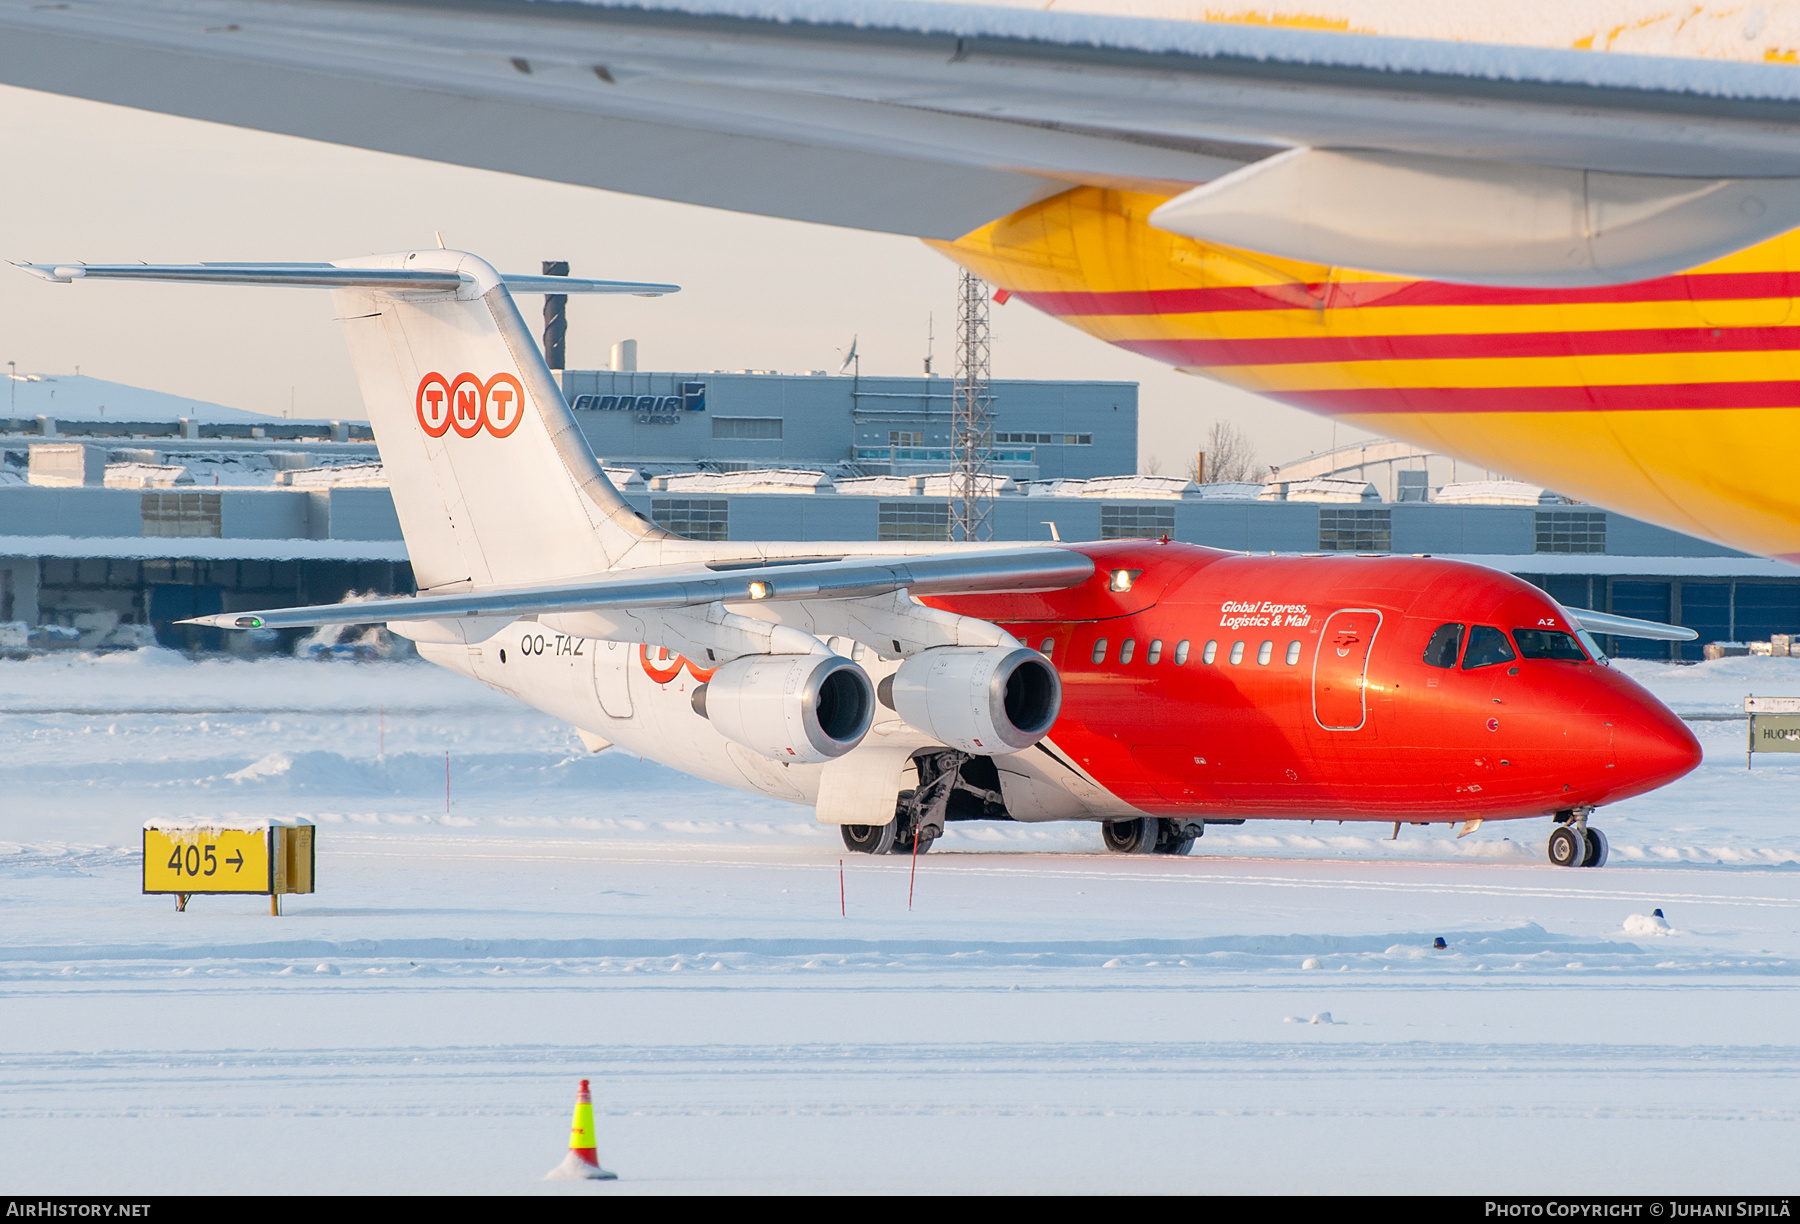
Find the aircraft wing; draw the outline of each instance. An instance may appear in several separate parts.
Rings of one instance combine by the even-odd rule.
[[[453,271],[342,267],[329,263],[204,263],[187,265],[117,264],[13,264],[22,271],[52,283],[68,283],[80,279],[105,279],[345,289],[352,288],[432,292],[455,291],[473,283],[472,277]],[[652,297],[679,292],[679,286],[666,283],[636,282],[525,274],[505,274],[500,278],[513,293],[596,294],[623,294]]]
[[[1698,638],[1697,631],[1681,626],[1620,616],[1587,609],[1565,608],[1564,610],[1575,623],[1577,628],[1593,633],[1650,640],[1675,641],[1692,641]]]
[[[1731,217],[1713,243],[1757,241],[1800,218],[1800,140],[1800,77],[1791,66],[1498,46],[1314,30],[899,0],[404,0],[353,5],[330,0],[0,0],[0,82],[314,139],[741,211],[949,240],[1077,183],[1176,195],[1239,170],[1224,187],[1159,217],[1173,231],[1298,257],[1384,256],[1395,235],[1429,248],[1435,235],[1416,230],[1449,205],[1466,215],[1471,193],[1511,216],[1519,200],[1575,205],[1614,224],[1709,202]],[[1283,151],[1336,152],[1322,161],[1280,162],[1265,179],[1243,170]],[[1636,255],[1675,240],[1639,225]],[[1744,179],[1776,184],[1760,196],[1718,187]]]
[[[971,550],[898,557],[853,557],[820,561],[755,563],[717,562],[705,567],[663,566],[610,573],[582,583],[370,600],[332,605],[212,615],[181,622],[223,628],[288,628],[324,625],[492,618],[509,620],[528,615],[636,609],[672,609],[724,603],[868,598],[904,589],[921,596],[1063,589],[1087,580],[1096,569],[1090,557],[1066,549],[1040,547]]]

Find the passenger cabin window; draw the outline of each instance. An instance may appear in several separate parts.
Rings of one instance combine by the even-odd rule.
[[[1274,645],[1273,641],[1265,641],[1260,645],[1257,657],[1257,664],[1267,666],[1272,658]]]
[[[1123,641],[1120,654],[1119,661],[1122,665],[1131,663],[1135,653],[1135,639],[1128,638]]]
[[[1216,640],[1210,640],[1204,645],[1202,659],[1204,664],[1209,665],[1213,664],[1215,660],[1217,652],[1217,644]]]
[[[1512,633],[1520,654],[1524,658],[1588,662],[1588,657],[1574,637],[1566,632],[1551,630],[1519,628]]]
[[[1160,639],[1154,639],[1149,644],[1146,655],[1146,664],[1153,666],[1159,663],[1164,645]]]
[[[1286,662],[1288,666],[1294,666],[1298,664],[1301,655],[1302,645],[1301,641],[1296,640],[1289,643],[1286,655]]]
[[[1230,652],[1229,660],[1232,665],[1237,665],[1241,663],[1245,652],[1245,643],[1241,640],[1234,643]]]
[[[1189,641],[1184,639],[1178,642],[1175,649],[1174,658],[1175,665],[1180,666],[1185,665],[1189,655],[1190,647]]]
[[[1093,663],[1100,664],[1105,662],[1108,648],[1108,639],[1101,638],[1096,640],[1093,650],[1092,657]]]
[[[1453,623],[1439,626],[1431,635],[1424,652],[1423,659],[1426,664],[1438,668],[1448,669],[1457,666],[1465,626]]]
[[[1461,667],[1466,670],[1512,661],[1516,656],[1505,634],[1497,628],[1486,626],[1476,626],[1470,631],[1468,648]]]

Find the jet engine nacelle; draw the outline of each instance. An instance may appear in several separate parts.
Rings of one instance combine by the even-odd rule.
[[[1012,753],[1031,746],[1050,730],[1058,715],[1062,693],[1060,679],[1053,665],[1038,652],[1024,647],[965,648],[940,646],[907,659],[883,686],[883,696],[906,724],[964,752],[980,755]]]
[[[692,704],[720,734],[766,757],[791,762],[822,763],[851,751],[862,741],[872,722],[875,697],[871,681],[861,667],[839,656],[826,654],[746,656],[720,666],[708,682],[696,689]]]

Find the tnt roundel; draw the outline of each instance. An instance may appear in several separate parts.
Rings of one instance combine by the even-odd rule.
[[[640,648],[640,659],[644,672],[659,684],[668,684],[675,680],[684,667],[695,680],[702,683],[708,682],[718,669],[700,667],[694,662],[677,653],[672,655],[666,647],[658,647],[654,661],[651,655],[651,647],[643,644]]]
[[[659,684],[671,683],[679,674],[685,662],[684,658],[678,654],[672,656],[666,647],[659,648],[656,661],[652,660],[649,645],[640,645],[640,660],[644,671]]]
[[[420,381],[416,394],[416,406],[417,416],[422,429],[430,438],[442,437],[450,426],[450,387],[448,381],[440,373],[432,372],[426,374]]]
[[[517,428],[523,416],[523,391],[520,381],[514,376],[505,372],[496,374],[487,381],[483,390],[483,415],[487,431],[497,438],[507,437]]]
[[[449,423],[459,436],[466,439],[474,437],[482,428],[484,421],[485,388],[481,379],[470,373],[465,372],[458,375],[450,387],[450,412]]]
[[[437,371],[426,374],[420,381],[416,394],[416,410],[420,426],[429,437],[443,437],[451,428],[462,438],[471,439],[484,430],[496,438],[505,438],[515,431],[523,417],[524,395],[520,380],[512,373],[498,372],[485,380],[466,370],[450,381]]]

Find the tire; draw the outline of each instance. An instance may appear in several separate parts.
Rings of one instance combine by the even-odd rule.
[[[1173,819],[1160,819],[1161,830],[1154,853],[1171,856],[1185,856],[1190,853],[1199,834],[1190,823]]]
[[[1547,847],[1547,856],[1552,864],[1561,867],[1575,867],[1583,864],[1589,852],[1587,841],[1580,830],[1571,824],[1557,825],[1551,832]]]
[[[897,821],[891,821],[884,825],[876,826],[844,824],[840,826],[842,838],[846,848],[852,852],[870,854],[885,854],[893,847],[896,834]]]
[[[911,856],[915,853],[913,845],[916,835],[911,828],[898,831],[888,854]],[[927,854],[937,838],[930,836],[918,838],[917,854]]]
[[[1585,868],[1603,867],[1607,861],[1609,853],[1609,843],[1604,833],[1598,829],[1590,827],[1586,830],[1587,850],[1580,865]]]
[[[1162,828],[1161,818],[1146,817],[1134,820],[1104,822],[1102,828],[1103,842],[1109,852],[1127,854],[1145,854],[1155,852]]]

